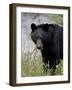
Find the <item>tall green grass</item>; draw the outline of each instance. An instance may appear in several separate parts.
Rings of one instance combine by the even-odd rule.
[[[36,53],[33,58],[32,56],[31,58],[31,54],[30,53],[22,55],[21,66],[21,76],[23,77],[36,76],[47,76],[51,75],[51,70],[49,70],[49,67],[47,73],[44,73],[43,69],[43,65],[44,63],[42,61],[42,57],[39,55],[36,56]],[[62,59],[59,65],[57,65],[57,68],[55,72],[55,75],[62,75],[63,73],[63,64]]]

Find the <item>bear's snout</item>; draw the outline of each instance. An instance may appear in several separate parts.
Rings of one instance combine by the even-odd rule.
[[[39,49],[43,50],[41,49],[43,49],[43,45],[41,40],[39,39],[38,39],[36,44],[36,48]]]

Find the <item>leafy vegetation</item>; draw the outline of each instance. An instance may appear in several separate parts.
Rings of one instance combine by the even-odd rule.
[[[58,24],[62,26],[63,26],[63,15],[61,14],[49,14],[48,17],[51,21],[54,21]]]

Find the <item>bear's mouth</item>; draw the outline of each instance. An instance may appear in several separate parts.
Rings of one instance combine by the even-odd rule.
[[[38,47],[36,46],[37,49],[42,50],[43,50],[43,47]]]

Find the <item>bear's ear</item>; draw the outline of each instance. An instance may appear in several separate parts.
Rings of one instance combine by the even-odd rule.
[[[34,31],[36,29],[36,25],[32,23],[31,26],[32,31]]]
[[[44,30],[47,31],[53,31],[55,28],[54,24],[45,24],[44,26]]]
[[[46,31],[48,31],[48,24],[44,24],[43,29]]]

